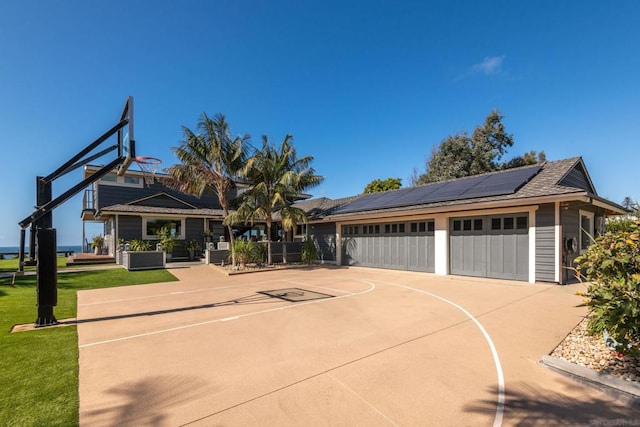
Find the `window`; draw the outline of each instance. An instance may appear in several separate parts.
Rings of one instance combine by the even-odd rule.
[[[504,229],[507,230],[512,230],[514,227],[514,218],[512,217],[505,217],[503,220]]]
[[[476,230],[482,230],[483,228],[483,220],[481,219],[475,219],[474,222],[473,229]]]
[[[517,217],[516,220],[516,228],[519,229],[527,229],[528,227],[528,218],[526,217]]]
[[[380,232],[380,225],[375,225],[374,229],[375,233],[375,234],[379,234]]]
[[[426,223],[422,222],[419,225],[419,231],[421,232],[425,232],[426,228]]]
[[[405,231],[405,224],[399,224],[399,233],[404,233]]]
[[[418,224],[416,223],[411,223],[410,226],[410,232],[412,233],[416,233],[418,230]]]
[[[117,175],[113,174],[107,174],[101,178],[101,181],[112,182],[117,182]]]
[[[156,239],[158,236],[158,232],[162,227],[166,227],[170,230],[170,234],[177,239],[184,239],[183,231],[184,227],[184,219],[174,218],[145,218],[144,225],[144,238],[149,239]]]
[[[500,218],[492,218],[491,221],[491,229],[494,230],[499,230],[501,229],[502,219]]]
[[[434,221],[431,221],[427,222],[427,231],[430,232],[434,232],[435,228],[435,224]]]
[[[390,233],[391,231],[391,225],[389,224],[385,224],[385,233]]]
[[[593,243],[594,235],[594,213],[586,211],[579,211],[580,217],[580,230],[579,237],[580,235],[579,243],[580,253],[584,253],[589,247]]]
[[[461,229],[461,221],[459,220],[454,220],[453,223],[453,230],[456,231],[460,231]]]
[[[467,219],[463,220],[463,229],[464,231],[468,231],[472,230],[472,222],[470,219]]]
[[[134,176],[124,176],[124,183],[129,184],[140,184],[140,177]]]
[[[397,233],[398,231],[398,224],[392,224],[391,231],[392,229],[392,233]]]
[[[368,230],[368,228],[365,224],[363,227],[363,233],[361,234],[367,234]]]

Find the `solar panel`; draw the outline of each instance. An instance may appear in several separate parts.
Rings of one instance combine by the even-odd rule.
[[[444,182],[429,184],[422,186],[366,195],[336,210],[335,213],[345,213],[410,206],[418,204],[424,204],[512,194],[517,191],[542,169],[542,166],[534,166],[505,171]]]

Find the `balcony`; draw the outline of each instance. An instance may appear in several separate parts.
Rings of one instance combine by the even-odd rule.
[[[95,205],[95,190],[85,190],[83,197],[83,207],[81,217],[82,221],[94,221],[96,212]]]

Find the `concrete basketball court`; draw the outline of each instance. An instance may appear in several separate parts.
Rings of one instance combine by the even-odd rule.
[[[304,426],[325,425],[348,426],[502,425],[599,424],[606,422],[631,422],[640,414],[595,391],[538,366],[540,357],[550,352],[587,313],[576,293],[582,285],[565,286],[455,277],[440,277],[430,274],[359,268],[326,268],[285,270],[228,277],[204,265],[170,270],[181,280],[176,282],[78,292],[78,329],[80,352],[80,424],[85,426],[140,425],[169,426]],[[258,292],[275,290],[271,297]]]

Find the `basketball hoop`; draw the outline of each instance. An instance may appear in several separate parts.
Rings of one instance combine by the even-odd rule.
[[[147,186],[152,185],[155,181],[155,175],[159,166],[162,162],[160,159],[152,157],[144,156],[137,156],[134,160],[138,165],[143,174],[144,181]]]

